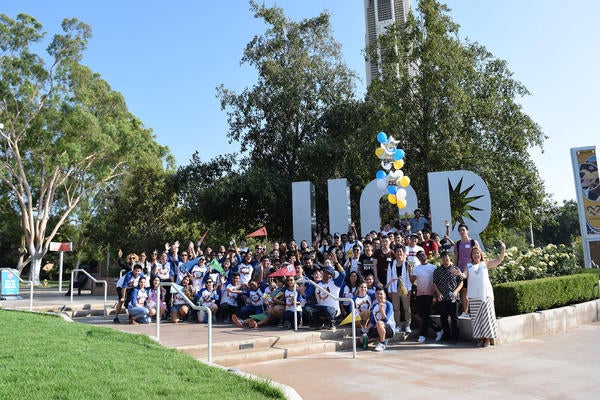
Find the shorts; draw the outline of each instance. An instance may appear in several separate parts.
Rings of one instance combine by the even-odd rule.
[[[385,338],[388,339],[393,337],[394,335],[394,331],[389,324],[385,324]],[[367,334],[369,338],[379,338],[379,334],[376,327],[372,326],[373,327],[370,327],[368,332]]]

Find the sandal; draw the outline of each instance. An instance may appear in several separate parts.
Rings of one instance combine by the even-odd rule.
[[[236,315],[234,314],[232,314],[231,317],[231,321],[237,326],[241,328],[243,328],[243,321],[240,321]]]
[[[249,323],[249,328],[253,329],[257,329],[258,328],[258,324],[255,320],[251,320]]]

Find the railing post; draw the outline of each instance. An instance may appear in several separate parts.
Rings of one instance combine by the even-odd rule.
[[[174,288],[184,299],[188,304],[192,308],[197,311],[201,310],[207,312],[208,324],[207,345],[208,343],[208,362],[212,362],[212,311],[210,308],[203,306],[194,304],[185,294],[179,287],[171,282],[161,282],[159,286],[167,286],[170,288]],[[156,334],[157,340],[160,340],[160,321],[159,314],[160,298],[160,294],[157,294],[158,298],[157,305],[157,316],[156,323],[157,321]]]
[[[91,275],[83,269],[75,269],[71,271],[70,290],[70,304],[73,305],[73,294],[74,272],[83,272],[87,277],[91,279],[96,283],[104,283],[104,302],[103,315],[105,319],[107,317],[107,313],[106,309],[107,305],[107,280],[98,280]]]

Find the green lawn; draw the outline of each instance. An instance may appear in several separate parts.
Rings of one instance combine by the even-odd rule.
[[[1,400],[18,399],[124,399],[247,399],[284,398],[282,393],[263,382],[251,380],[207,366],[182,353],[172,349],[167,349],[145,336],[122,333],[117,330],[63,321],[60,317],[23,312],[0,310],[0,396]]]

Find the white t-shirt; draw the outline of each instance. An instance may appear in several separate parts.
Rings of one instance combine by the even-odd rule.
[[[413,269],[413,273],[417,278],[415,283],[417,286],[417,296],[422,295],[427,295],[434,296],[433,279],[433,273],[437,267],[432,264],[428,263],[426,264],[420,264],[416,265]]]

